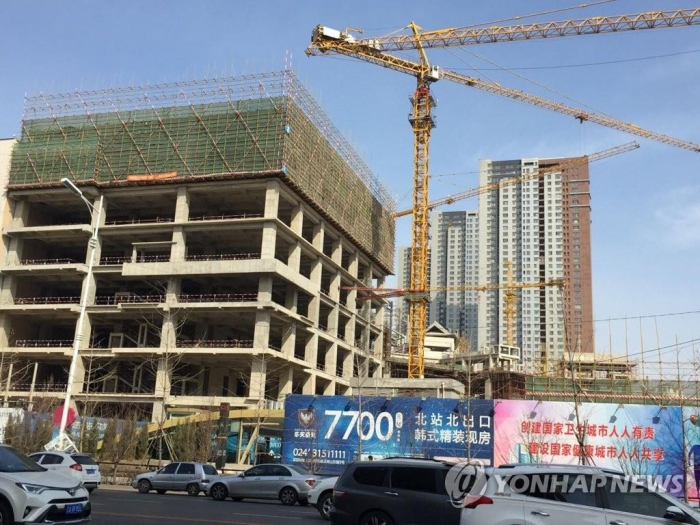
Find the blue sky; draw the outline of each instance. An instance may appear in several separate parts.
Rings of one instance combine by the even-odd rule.
[[[396,72],[344,58],[306,57],[303,53],[315,25],[363,27],[368,35],[389,33],[413,20],[427,29],[486,22],[579,4],[579,0],[495,0],[490,2],[406,1],[369,2],[275,1],[264,2],[129,0],[118,2],[37,0],[30,2],[1,2],[0,18],[5,44],[0,47],[0,137],[18,133],[24,94],[177,80],[282,69],[286,53],[291,53],[294,70],[404,208],[409,204],[412,172],[412,133],[406,120],[414,79]],[[697,267],[700,257],[700,154],[642,140],[642,149],[592,165],[594,310],[596,319],[700,310]],[[653,130],[700,143],[700,27],[693,27],[469,47],[465,50],[433,50],[431,61],[547,97],[556,96],[511,74],[484,70],[493,66],[469,53],[475,53],[508,68],[527,67],[517,73],[603,112]],[[431,144],[432,197],[437,197],[477,185],[478,158],[563,157],[591,152],[633,140],[625,134],[444,82],[433,86],[438,122]],[[644,348],[657,347],[656,325],[661,345],[700,337],[700,314],[643,320]],[[689,1],[620,0],[585,9],[541,16],[537,21],[695,6]],[[613,344],[619,350],[624,338],[624,322],[612,322]],[[409,218],[398,222],[397,244],[409,243]],[[630,321],[629,351],[639,351],[639,325]],[[608,323],[599,325],[598,350],[608,351]],[[582,67],[553,67],[637,59],[642,60]],[[451,209],[474,209],[478,202],[468,200]]]

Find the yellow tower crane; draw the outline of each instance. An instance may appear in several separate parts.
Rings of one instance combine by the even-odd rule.
[[[435,125],[432,109],[435,104],[429,87],[432,83],[442,78],[464,85],[574,117],[582,122],[587,121],[674,146],[700,152],[700,145],[657,133],[617,119],[597,114],[483,80],[440,68],[430,63],[426,53],[426,48],[435,48],[583,35],[700,25],[700,8],[668,11],[658,11],[629,15],[589,18],[556,22],[481,28],[450,28],[433,31],[425,31],[412,21],[408,26],[409,34],[357,39],[349,29],[341,31],[320,25],[313,30],[311,43],[305,52],[309,55],[338,54],[355,58],[416,77],[416,89],[412,98],[412,112],[409,118],[414,134],[413,214],[410,283],[412,289],[425,290],[427,286],[428,214],[429,148],[431,131]],[[423,343],[426,326],[427,301],[421,297],[409,299],[408,345],[409,349],[408,378],[419,378],[423,376]],[[410,60],[388,53],[417,50],[418,61]]]

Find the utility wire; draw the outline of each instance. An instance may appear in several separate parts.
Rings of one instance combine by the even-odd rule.
[[[563,64],[548,66],[511,67],[506,68],[511,71],[530,70],[541,70],[562,69],[573,68],[590,67],[608,65],[634,62],[674,57],[679,56],[700,53],[700,50],[691,50],[666,54],[638,57],[608,61],[595,62],[575,64]],[[499,71],[504,68],[481,68],[480,71]],[[450,68],[456,71],[462,71],[469,70],[469,68]]]

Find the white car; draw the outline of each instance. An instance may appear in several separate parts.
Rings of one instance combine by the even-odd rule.
[[[47,471],[27,456],[6,445],[0,445],[0,523],[20,525],[59,523],[63,525],[81,525],[89,522],[91,511],[88,491],[73,477],[59,471]]]
[[[485,469],[476,476],[476,480],[463,502],[460,525],[559,525],[563,524],[590,525],[644,525],[682,523],[700,524],[700,513],[658,487],[651,487],[634,476],[626,476],[621,472],[597,467],[577,466],[517,464]],[[679,483],[678,488],[683,489],[682,480],[668,479],[669,483]]]
[[[86,489],[91,493],[99,487],[101,483],[101,473],[98,464],[89,455],[79,453],[71,454],[63,452],[52,451],[50,452],[40,452],[34,453],[29,456],[42,466],[48,470],[53,470],[62,471],[72,476],[77,480],[81,482]]]
[[[322,517],[327,520],[330,520],[330,512],[332,505],[332,501],[333,489],[338,479],[337,475],[336,477],[326,478],[317,482],[308,494],[308,501],[310,505],[316,507]]]

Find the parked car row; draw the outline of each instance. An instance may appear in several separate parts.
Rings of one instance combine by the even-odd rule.
[[[297,465],[265,464],[257,465],[240,474],[220,476],[212,465],[193,462],[173,462],[158,470],[137,475],[131,485],[142,493],[147,493],[155,489],[160,495],[168,491],[185,491],[193,497],[202,492],[219,502],[230,498],[235,501],[240,501],[245,498],[266,499],[277,499],[285,505],[308,505],[309,490],[322,478],[313,475],[304,468]]]

